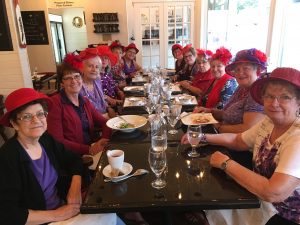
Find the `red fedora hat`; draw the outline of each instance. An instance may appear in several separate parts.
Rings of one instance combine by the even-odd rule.
[[[271,73],[268,77],[264,77],[260,78],[253,83],[250,90],[251,95],[255,101],[262,105],[263,105],[262,94],[263,87],[265,86],[268,81],[273,80],[277,80],[286,81],[292,84],[298,88],[299,90],[300,88],[300,71],[297,70],[292,68],[284,67],[279,67],[281,68],[277,68],[271,72]]]
[[[36,100],[44,100],[48,103],[48,107],[51,107],[51,101],[49,97],[31,88],[21,88],[14,91],[8,95],[5,101],[5,107],[7,111],[6,112],[0,120],[0,124],[5,125],[3,126],[11,127],[10,121],[9,121],[11,113],[18,108],[26,104]]]
[[[134,43],[131,43],[127,46],[126,46],[124,50],[125,52],[129,50],[130,49],[134,49],[136,52],[137,54],[139,51],[139,50]]]

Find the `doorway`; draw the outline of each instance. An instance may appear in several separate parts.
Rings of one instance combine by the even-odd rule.
[[[163,1],[159,1],[143,3],[133,1],[133,5],[135,18],[134,23],[134,35],[138,46],[141,46],[141,52],[137,56],[137,62],[146,68],[156,67],[158,66],[164,68],[174,68],[174,61],[171,50],[171,46],[176,43],[178,43],[184,46],[189,43],[193,43],[194,11],[194,1],[175,2]]]

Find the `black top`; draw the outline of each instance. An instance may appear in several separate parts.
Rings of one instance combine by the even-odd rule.
[[[25,224],[28,216],[28,209],[39,210],[45,210],[46,205],[43,192],[34,174],[30,168],[30,159],[26,152],[15,137],[13,137],[2,146],[0,150],[0,220],[2,225]],[[81,159],[74,153],[65,149],[63,145],[57,142],[48,134],[44,132],[39,141],[44,148],[51,163],[58,174],[57,187],[59,197],[64,200],[68,190],[72,175],[81,175],[83,167]]]

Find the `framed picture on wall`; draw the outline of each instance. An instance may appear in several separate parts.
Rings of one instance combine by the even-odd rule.
[[[19,44],[21,48],[25,48],[26,46],[26,39],[24,29],[22,17],[20,8],[19,4],[19,0],[14,0],[15,6],[16,23],[17,25],[17,31],[19,39]]]
[[[8,21],[6,9],[5,0],[0,0],[0,51],[13,51],[13,47],[12,43],[10,30]]]

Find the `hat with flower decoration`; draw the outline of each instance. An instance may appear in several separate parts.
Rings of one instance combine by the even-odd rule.
[[[111,65],[112,66],[113,66],[117,63],[118,59],[117,55],[113,54],[110,49],[107,45],[101,45],[96,48],[98,52],[98,54],[100,57],[104,57],[105,56],[109,58]]]
[[[216,50],[216,52],[212,55],[211,60],[218,60],[222,62],[225,66],[229,63],[232,57],[232,55],[229,50],[223,47],[220,47],[220,48]]]
[[[197,55],[198,56],[204,56],[206,60],[207,59],[210,59],[211,58],[213,54],[212,51],[203,49],[196,49]]]
[[[236,55],[232,62],[228,65],[226,66],[225,70],[227,74],[234,76],[234,71],[237,64],[242,63],[250,63],[258,65],[260,68],[260,73],[264,72],[266,68],[267,64],[267,58],[265,54],[266,53],[261,52],[261,51],[254,48],[250,48],[252,49],[247,49],[239,51]]]

